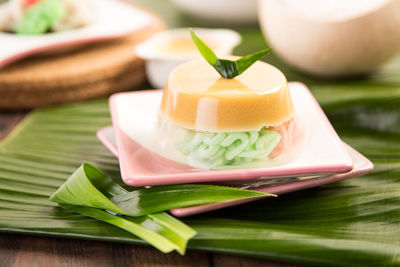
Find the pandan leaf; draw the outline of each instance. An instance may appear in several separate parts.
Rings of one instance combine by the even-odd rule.
[[[140,217],[123,216],[127,213],[111,202],[109,198],[126,194],[129,192],[120,186],[93,165],[85,163],[79,168],[72,175],[49,199],[59,203],[61,207],[102,221],[111,224],[127,231],[141,238],[158,249],[163,252],[169,252],[176,249],[179,253],[184,254],[188,240],[196,234],[194,230],[169,215],[160,213],[156,214],[149,214],[143,211]]]
[[[209,64],[213,66],[216,62],[218,59],[217,57],[210,47],[209,47],[194,33],[192,29],[191,28],[190,32],[192,39],[197,47],[202,56],[204,57]]]
[[[145,189],[140,189],[130,192],[119,185],[97,168],[90,164],[84,162],[71,176],[50,198],[50,200],[59,203],[61,207],[65,208],[119,227],[141,238],[165,253],[175,249],[183,255],[188,240],[196,234],[194,230],[169,215],[160,213],[165,210],[196,205],[205,204],[221,201],[255,197],[269,196],[269,194],[227,187],[206,185],[180,185],[162,186]]]
[[[177,208],[199,205],[229,200],[238,199],[258,197],[275,196],[276,195],[228,187],[208,185],[182,185],[160,186],[144,189],[137,190],[111,198],[111,201],[124,211],[127,214],[134,216],[139,216],[151,213]]]
[[[264,56],[269,52],[273,49],[272,48],[268,48],[266,49],[265,49],[243,57],[235,61],[237,66],[239,76],[242,73],[253,64]]]
[[[235,61],[228,60],[224,59],[218,59],[214,65],[213,66],[223,78],[229,78],[227,79],[233,78],[239,75],[237,64]]]
[[[211,66],[213,66],[222,77],[229,79],[233,78],[241,74],[246,70],[253,64],[260,59],[265,55],[272,50],[272,48],[268,48],[252,54],[246,56],[234,61],[225,59],[219,59],[215,54],[210,47],[209,47],[194,33],[191,28],[190,33],[193,41],[201,54]]]
[[[185,252],[187,241],[196,234],[196,231],[185,225],[181,224],[176,227],[176,223],[179,223],[179,221],[164,213],[162,214],[169,217],[174,221],[171,228],[165,225],[162,220],[159,221],[155,219],[150,215],[141,217],[135,217],[119,216],[100,209],[74,205],[60,204],[61,207],[92,218],[108,223],[129,232],[146,241],[156,248],[165,253],[177,250],[182,256]],[[186,230],[179,229],[179,227],[186,228],[192,233],[186,236],[180,236],[177,232]]]

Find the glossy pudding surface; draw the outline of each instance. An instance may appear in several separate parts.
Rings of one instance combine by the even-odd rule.
[[[264,127],[276,127],[289,120],[294,112],[293,106],[286,79],[281,71],[269,64],[259,61],[254,64],[242,74],[232,79],[223,79],[216,70],[203,59],[198,59],[182,64],[171,73],[164,92],[161,105],[161,114],[165,116],[172,121],[185,128],[197,131],[218,132],[229,132],[259,130]]]

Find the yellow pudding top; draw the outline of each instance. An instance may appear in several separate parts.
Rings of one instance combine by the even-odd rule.
[[[199,53],[198,50],[190,37],[172,37],[157,45],[157,49],[164,52],[178,54],[186,54],[190,53],[197,54]],[[219,48],[219,45],[212,41],[207,39],[205,39],[211,48],[214,50]]]
[[[218,72],[203,59],[198,59],[181,64],[171,73],[164,92],[161,105],[161,114],[184,128],[200,131],[217,132],[258,130],[266,126],[278,126],[292,117],[294,111],[286,79],[281,71],[269,64],[259,61],[254,64],[243,73],[232,79],[226,79],[221,77]]]

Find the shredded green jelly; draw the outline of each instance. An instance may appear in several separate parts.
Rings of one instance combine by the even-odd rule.
[[[45,33],[50,30],[50,29],[54,23],[64,18],[67,14],[67,10],[65,5],[62,0],[44,0],[30,7],[25,11],[21,21],[16,27],[15,32],[18,34],[32,35]]]
[[[281,135],[276,131],[265,129],[259,131],[237,132],[213,133],[189,131],[184,141],[178,144],[178,149],[183,153],[189,157],[189,161],[194,162],[200,162],[211,167],[227,165],[236,165],[245,162],[249,162],[267,158],[272,151],[277,146],[281,139]]]

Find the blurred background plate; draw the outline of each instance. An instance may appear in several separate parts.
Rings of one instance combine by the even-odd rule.
[[[56,54],[31,57],[14,63],[0,69],[0,109],[27,109],[88,99],[108,95],[114,92],[137,88],[145,82],[144,62],[136,56],[133,51],[134,46],[147,38],[151,35],[165,28],[165,24],[159,17],[144,10],[151,23],[122,38],[89,45],[74,50]]]
[[[99,42],[125,37],[143,30],[155,23],[157,19],[154,15],[123,0],[102,0],[98,1],[92,1],[93,14],[94,20],[85,26],[75,29],[36,35],[29,35],[13,34],[0,31],[0,68],[22,58],[36,54],[48,53],[61,52],[67,51],[84,44]]]

